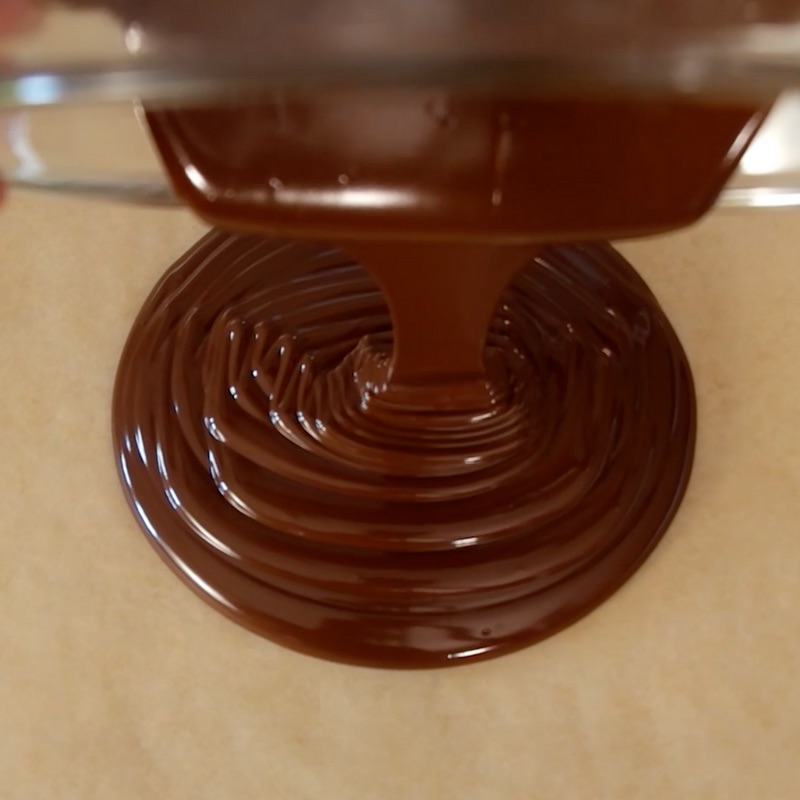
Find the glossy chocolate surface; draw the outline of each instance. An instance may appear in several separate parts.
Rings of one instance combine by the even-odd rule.
[[[443,92],[405,90],[360,91],[342,89],[311,97],[276,97],[230,108],[193,108],[149,113],[149,126],[179,194],[201,215],[214,224],[234,230],[337,240],[371,237],[528,242],[623,238],[668,230],[693,222],[709,209],[742,154],[763,115],[752,108],[676,99],[645,103],[630,99],[542,99],[517,95],[453,95]]]
[[[679,343],[649,291],[621,257],[605,245],[546,247],[526,264],[502,294],[489,324],[484,382],[474,379],[469,360],[437,391],[432,378],[393,384],[391,374],[391,322],[383,297],[371,276],[337,248],[213,232],[171,269],[143,307],[121,361],[114,403],[115,434],[123,480],[133,510],[158,551],[197,592],[241,624],[286,645],[329,658],[379,666],[441,666],[501,654],[547,636],[589,611],[622,583],[655,545],[672,517],[688,479],[694,440],[694,399],[689,369]],[[492,283],[492,270],[470,273],[476,285]]]
[[[177,190],[195,210],[221,228],[213,231],[171,269],[143,307],[121,359],[114,401],[114,429],[122,479],[132,510],[160,554],[195,591],[236,621],[291,648],[352,663],[397,667],[443,666],[498,655],[548,636],[593,609],[627,579],[656,544],[677,509],[689,476],[695,439],[695,401],[687,358],[652,294],[620,255],[606,244],[547,244],[554,241],[643,234],[686,224],[707,210],[761,119],[757,110],[672,100],[648,106],[622,100],[558,101],[509,96],[457,98],[396,90],[383,94],[346,92],[223,108],[149,112],[151,129]],[[309,243],[264,237],[280,230]]]

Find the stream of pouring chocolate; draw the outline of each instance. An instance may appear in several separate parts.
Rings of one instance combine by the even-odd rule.
[[[694,105],[539,101],[496,97],[456,100],[397,94],[368,98],[356,93],[224,109],[150,112],[150,126],[177,189],[202,215],[228,230],[214,229],[170,269],[142,308],[121,359],[114,399],[114,427],[121,477],[133,512],[161,555],[194,590],[236,621],[283,644],[324,657],[380,666],[441,666],[497,655],[546,637],[591,610],[623,583],[654,547],[677,509],[688,479],[695,438],[695,404],[690,371],[679,342],[649,289],[608,244],[546,244],[547,240],[650,232],[683,224],[705,212],[748,141],[758,118],[751,109]],[[264,238],[277,230],[315,241]]]

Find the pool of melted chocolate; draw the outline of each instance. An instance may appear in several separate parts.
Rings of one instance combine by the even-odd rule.
[[[114,431],[122,479],[132,510],[159,553],[196,592],[239,623],[292,648],[352,663],[398,667],[444,666],[498,655],[548,636],[593,609],[624,582],[651,551],[676,512],[690,473],[695,435],[695,403],[689,367],[681,345],[652,294],[630,265],[606,243],[554,244],[549,240],[641,234],[685,224],[707,210],[761,118],[757,110],[686,103],[578,102],[491,97],[466,99],[355,93],[224,108],[150,112],[151,129],[179,194],[218,226],[171,268],[144,304],[120,361],[114,400]],[[281,231],[307,240],[267,238]]]

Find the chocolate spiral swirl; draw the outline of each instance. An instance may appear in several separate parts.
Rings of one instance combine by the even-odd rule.
[[[131,507],[155,547],[192,588],[235,620],[291,647],[350,662],[391,666],[434,666],[499,654],[547,636],[589,611],[617,588],[651,551],[677,508],[688,478],[694,445],[695,413],[691,374],[679,342],[649,290],[622,257],[605,245],[546,247],[518,273],[498,303],[486,344],[487,380],[475,388],[473,405],[415,407],[388,382],[392,351],[391,321],[383,298],[370,274],[336,248],[212,231],[171,268],[149,297],[133,328],[119,367],[114,402],[114,431],[120,471]]]

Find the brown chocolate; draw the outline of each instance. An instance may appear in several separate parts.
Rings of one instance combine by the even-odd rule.
[[[630,99],[540,99],[516,95],[462,96],[405,89],[374,91],[341,89],[309,98],[276,97],[230,108],[192,108],[148,114],[149,126],[179,194],[202,216],[214,224],[234,230],[336,240],[371,237],[496,241],[576,241],[648,235],[694,222],[710,208],[764,115],[750,108],[679,99],[645,103]]]
[[[195,591],[237,622],[290,647],[346,662],[393,667],[443,666],[498,655],[550,635],[594,608],[628,578],[653,548],[676,511],[689,477],[695,438],[695,403],[689,365],[675,335],[650,291],[623,258],[606,244],[542,244],[548,240],[644,233],[685,224],[709,207],[760,118],[753,110],[672,101],[653,107],[620,101],[568,103],[515,98],[370,97],[348,94],[224,109],[151,112],[150,125],[177,189],[202,216],[238,232],[213,231],[171,269],[144,305],[120,361],[114,400],[114,431],[122,479],[132,510],[160,554]],[[266,239],[262,233],[282,230],[313,240],[335,235],[342,246]]]
[[[545,248],[520,271],[494,311],[485,352],[489,379],[476,392],[470,364],[438,394],[382,391],[391,352],[390,319],[382,295],[368,274],[336,248],[215,232],[208,235],[170,271],[144,306],[122,357],[114,401],[115,438],[123,480],[132,509],[158,551],[198,593],[236,621],[283,644],[329,658],[381,666],[438,666],[497,655],[549,635],[593,608],[620,585],[652,549],[675,511],[688,478],[694,439],[694,400],[689,369],[679,343],[651,294],[619,254],[601,245]],[[477,285],[494,282],[490,268],[468,273]],[[404,263],[411,282],[425,274]]]

